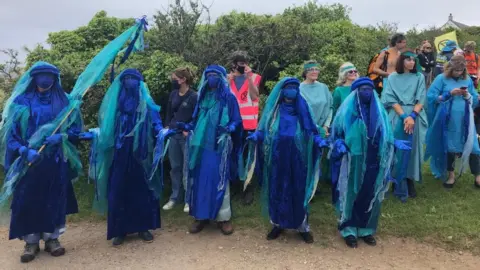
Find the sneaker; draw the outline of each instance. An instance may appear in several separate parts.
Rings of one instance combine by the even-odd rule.
[[[139,232],[138,235],[144,242],[149,243],[153,242],[154,238],[152,234],[148,231],[144,231],[146,232]]]
[[[224,235],[231,235],[234,231],[233,226],[231,222],[232,221],[223,221],[225,222],[220,222],[218,223],[221,231]]]
[[[118,237],[114,237],[112,243],[114,246],[118,246],[123,244],[125,239],[125,237],[124,236],[120,236]]]
[[[313,235],[309,232],[301,232],[299,233],[303,239],[305,243],[310,244],[314,243]]]
[[[279,227],[275,226],[274,226],[271,231],[267,234],[267,240],[274,240],[278,238],[283,231],[284,230]]]
[[[376,239],[371,235],[366,235],[368,236],[361,237],[366,244],[370,246],[376,246]]]
[[[35,259],[36,256],[39,252],[40,251],[39,244],[29,244],[27,243],[24,248],[24,251],[20,258],[22,263],[27,263]]]
[[[44,250],[49,253],[53,256],[56,257],[61,256],[65,254],[65,248],[62,247],[58,239],[51,239],[47,241],[46,240]]]
[[[191,234],[195,234],[201,232],[204,228],[209,222],[208,220],[196,220],[191,226],[189,230],[189,231]]]
[[[186,203],[183,210],[185,213],[189,213],[190,210],[189,205],[190,204]]]
[[[163,210],[170,210],[174,208],[172,207],[174,207],[176,203],[174,201],[170,200],[163,206]]]
[[[344,238],[344,239],[347,246],[351,248],[357,248],[358,244],[357,239],[352,235],[350,235]]]

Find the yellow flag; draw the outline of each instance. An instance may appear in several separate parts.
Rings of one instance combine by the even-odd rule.
[[[458,43],[456,33],[456,31],[453,31],[437,37],[436,37],[434,41],[437,52],[440,52],[443,48],[448,40],[452,40],[456,42],[458,46]]]

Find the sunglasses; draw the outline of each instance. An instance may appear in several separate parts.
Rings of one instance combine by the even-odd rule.
[[[320,71],[320,69],[316,67],[314,67],[306,69],[307,73],[308,72]]]
[[[348,74],[358,74],[358,71],[356,70],[350,70],[349,69]]]
[[[424,49],[428,50],[432,49],[432,47],[425,47]]]

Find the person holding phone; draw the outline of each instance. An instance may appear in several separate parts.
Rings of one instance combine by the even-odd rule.
[[[446,64],[444,73],[438,76],[434,81],[429,89],[427,97],[428,101],[428,118],[430,126],[426,139],[427,143],[426,154],[426,159],[430,158],[430,165],[432,172],[436,178],[441,178],[444,182],[443,186],[448,189],[452,189],[456,181],[455,174],[455,160],[459,157],[461,158],[460,167],[460,174],[464,171],[468,162],[471,172],[475,177],[474,185],[480,189],[480,149],[474,124],[473,117],[473,109],[478,105],[478,95],[474,88],[473,82],[469,77],[466,68],[466,61],[464,57],[460,55],[456,55]]]
[[[259,89],[262,77],[258,74],[254,73],[249,65],[248,53],[244,51],[236,51],[231,55],[232,71],[228,76],[228,80],[231,91],[235,96],[239,105],[241,114],[243,127],[245,131],[243,134],[243,141],[246,142],[246,138],[250,132],[254,132],[256,129],[258,124],[259,102]],[[252,204],[254,199],[254,184],[250,182],[243,194],[243,202],[246,206]],[[234,189],[240,189],[244,185],[239,185]],[[244,158],[246,158],[246,150],[244,153]],[[242,184],[239,180],[237,183]]]

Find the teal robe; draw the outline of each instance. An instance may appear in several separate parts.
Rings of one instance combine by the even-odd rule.
[[[412,137],[405,133],[403,121],[393,108],[393,105],[398,104],[401,106],[405,114],[410,115],[417,104],[425,105],[426,99],[426,89],[424,76],[420,73],[409,73],[399,74],[395,72],[389,76],[389,79],[382,93],[381,101],[387,110],[394,134],[395,139],[400,140],[412,140],[412,148],[408,162],[408,168],[406,172],[401,173],[406,178],[417,181],[421,181],[422,173],[422,165],[424,158],[424,146],[426,133],[428,128],[428,124],[426,112],[422,109],[415,120],[415,125],[414,132]],[[398,177],[402,165],[399,161],[393,171],[393,177]],[[401,151],[397,151],[397,161],[400,160]],[[397,179],[398,182],[404,179]]]

